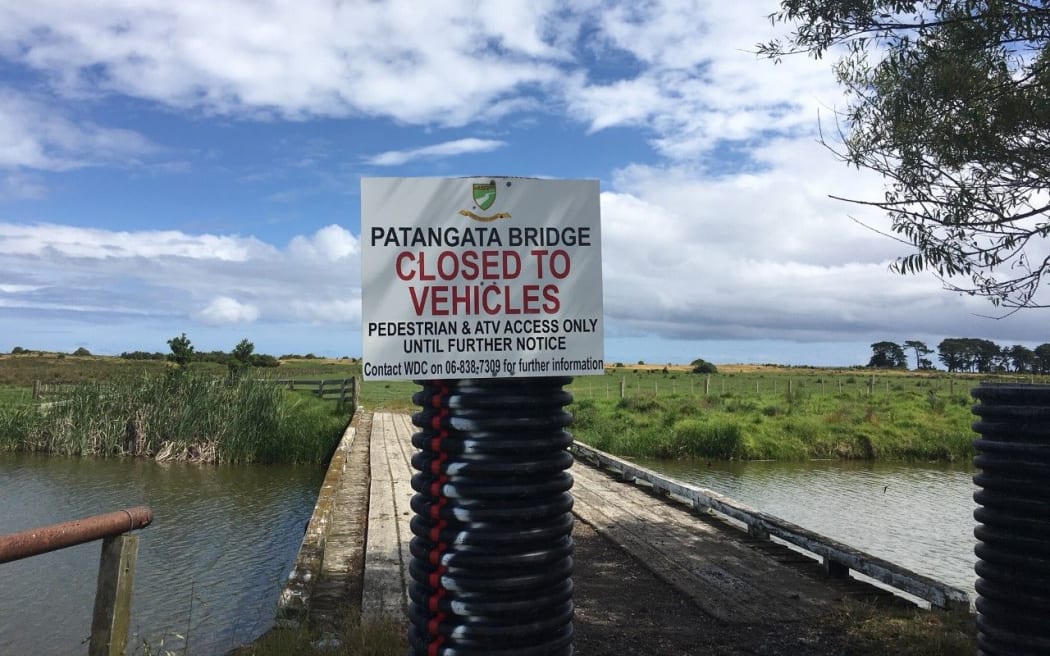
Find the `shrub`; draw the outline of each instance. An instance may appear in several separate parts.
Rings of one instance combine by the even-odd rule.
[[[697,359],[690,363],[692,366],[692,372],[700,374],[716,374],[718,371],[715,365],[702,359]]]
[[[683,455],[696,457],[726,459],[732,459],[740,456],[743,448],[742,432],[738,423],[727,421],[704,422],[698,419],[685,419],[676,423],[673,428],[674,442]]]

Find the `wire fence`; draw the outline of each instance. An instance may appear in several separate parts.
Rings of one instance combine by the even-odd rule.
[[[884,375],[859,373],[805,374],[795,376],[784,374],[714,374],[666,373],[655,370],[652,374],[636,372],[577,377],[569,388],[576,399],[618,398],[644,396],[702,397],[707,396],[763,397],[800,394],[811,395],[873,395],[906,392],[929,394],[969,394],[970,389],[982,382],[1000,382],[1050,384],[1050,375],[988,375],[966,374],[955,375],[889,374]]]

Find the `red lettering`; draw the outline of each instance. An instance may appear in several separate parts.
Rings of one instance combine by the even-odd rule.
[[[536,305],[539,300],[539,285],[529,284],[522,287],[523,303],[523,312],[526,314],[539,314],[540,310]]]
[[[549,266],[550,270],[553,276],[560,280],[568,276],[571,268],[571,260],[569,254],[565,251],[560,249],[555,251],[550,255]]]
[[[556,314],[560,309],[559,288],[555,285],[546,285],[543,289],[543,298],[547,301],[543,306],[543,310],[549,314]]]
[[[544,256],[548,254],[548,250],[533,250],[529,253],[533,255],[536,261],[537,271],[537,278],[542,279],[544,278],[543,261]]]
[[[515,280],[520,274],[522,266],[519,254],[515,251],[503,251],[503,280]]]
[[[467,251],[463,253],[460,263],[463,279],[474,281],[479,277],[480,269],[478,263],[478,253],[475,251]]]
[[[477,293],[477,287],[457,286],[452,288],[452,309],[451,314],[456,315],[463,314],[468,315],[473,314],[472,308],[477,306],[476,300],[472,305],[471,301],[472,291],[476,299]]]
[[[414,261],[414,255],[410,252],[400,252],[396,259],[396,265],[395,267],[397,276],[404,281],[410,281],[414,276],[414,272],[410,268],[407,272],[402,268],[402,264],[405,259],[410,261]]]
[[[431,304],[431,314],[438,316],[446,316],[450,314],[448,307],[449,299],[449,288],[446,284],[439,286],[434,286],[430,288]]]
[[[482,259],[483,279],[490,280],[499,279],[500,273],[498,269],[499,265],[498,258],[499,251],[482,251]]]
[[[417,287],[410,287],[409,290],[414,310],[417,316],[422,316],[424,308],[426,306],[429,294],[429,287],[415,288]]]
[[[491,285],[486,287],[482,295],[483,297],[482,303],[484,311],[488,314],[492,315],[497,314],[502,310],[501,305],[498,303],[492,305],[489,300],[492,293],[494,292],[498,295],[500,290],[498,286],[495,285]]]
[[[511,286],[503,286],[505,305],[504,312],[509,315],[522,314],[522,309],[519,307],[513,307],[512,302]]]

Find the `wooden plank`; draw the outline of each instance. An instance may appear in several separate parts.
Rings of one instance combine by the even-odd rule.
[[[375,413],[373,421],[371,440],[371,481],[362,601],[362,616],[364,620],[392,617],[402,621],[406,616],[407,606],[405,591],[404,570],[406,563],[402,562],[391,452],[398,448],[393,442],[395,430],[389,413]]]
[[[698,508],[706,508],[743,523],[751,535],[758,536],[774,536],[816,555],[832,570],[840,573],[843,567],[857,571],[881,583],[928,601],[934,606],[945,608],[969,606],[969,595],[964,591],[786,521],[761,512],[712,491],[679,482],[577,442],[572,448],[579,460],[615,472],[622,480],[643,481],[654,488],[675,497],[686,499]]]
[[[710,615],[727,622],[753,623],[771,620],[785,622],[807,619],[823,613],[837,594],[832,590],[742,543],[739,533],[732,534],[708,521],[655,499],[643,490],[621,484],[594,470],[579,466],[574,473],[576,481],[573,492],[576,502],[574,510],[581,519],[636,557],[656,574],[691,598]]]
[[[409,544],[412,536],[410,528],[410,524],[413,514],[410,503],[415,492],[411,486],[411,479],[415,472],[411,465],[411,458],[415,450],[411,443],[411,437],[415,430],[408,415],[401,413],[392,415],[397,452],[392,455],[391,474],[394,488],[396,513],[400,542],[401,559],[406,567],[411,559]],[[409,579],[406,570],[404,580],[406,599]]]
[[[120,656],[124,654],[129,630],[134,576],[138,547],[138,537],[129,533],[103,538],[89,647],[89,656]]]

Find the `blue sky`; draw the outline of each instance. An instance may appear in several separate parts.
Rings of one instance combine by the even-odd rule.
[[[40,0],[0,5],[0,352],[23,348],[115,354],[130,350],[167,351],[166,339],[185,331],[199,350],[230,349],[245,336],[262,352],[360,356],[360,177],[369,176],[524,175],[601,180],[607,361],[686,362],[700,356],[711,361],[830,365],[864,364],[872,342],[968,336],[1033,346],[1050,340],[1045,314],[1035,310],[995,321],[988,303],[948,293],[932,277],[900,277],[887,266],[907,248],[850,220],[885,229],[885,218],[828,198],[828,194],[873,199],[881,196],[881,181],[845,167],[817,143],[818,124],[844,105],[829,62],[795,57],[776,66],[753,55],[754,45],[778,35],[766,17],[777,8],[775,2],[620,2],[616,0],[469,2],[106,1],[86,3]]]

